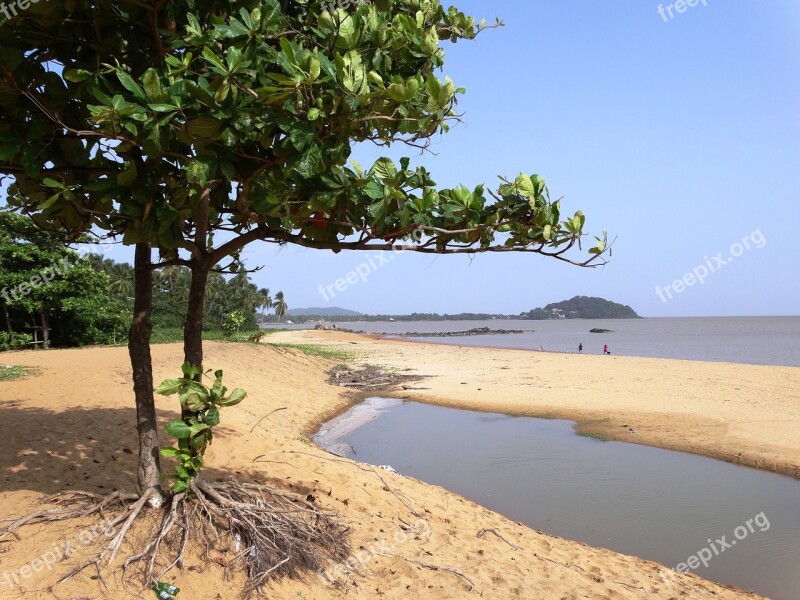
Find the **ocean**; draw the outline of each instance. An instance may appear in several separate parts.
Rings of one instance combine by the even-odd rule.
[[[386,333],[398,337],[407,332],[434,332],[463,331],[480,327],[493,329],[524,330],[524,334],[490,335],[446,338],[419,338],[419,341],[456,345],[538,350],[557,352],[576,352],[582,342],[584,353],[601,354],[606,343],[612,355],[635,356],[769,365],[800,366],[800,317],[698,317],[694,318],[656,318],[621,320],[561,320],[539,321],[522,320],[383,322],[339,322],[337,327],[374,333]],[[588,332],[594,328],[610,329],[611,333],[595,334]]]

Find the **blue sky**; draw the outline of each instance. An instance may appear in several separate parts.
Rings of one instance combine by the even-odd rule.
[[[800,168],[800,4],[793,0],[706,0],[665,22],[658,12],[659,3],[649,0],[587,1],[464,0],[457,7],[477,17],[502,17],[506,27],[486,32],[473,42],[448,45],[445,73],[468,90],[460,105],[465,122],[434,143],[435,156],[414,156],[415,163],[427,165],[440,185],[496,183],[498,174],[514,177],[520,171],[545,175],[553,197],[563,197],[562,212],[584,211],[590,233],[606,229],[616,239],[610,264],[600,269],[581,269],[532,254],[441,257],[399,255],[327,300],[318,290],[374,258],[373,253],[333,253],[255,244],[244,252],[248,265],[265,267],[253,276],[260,285],[283,290],[291,307],[338,306],[371,313],[444,312],[518,312],[577,295],[597,295],[632,306],[643,316],[800,315],[795,233],[800,217],[797,175]],[[661,296],[655,291],[708,264],[705,281]],[[386,152],[370,146],[358,148],[354,158],[366,166]],[[131,255],[121,249],[111,255],[120,260]],[[721,254],[724,266],[712,259]]]
[[[266,266],[255,277],[269,287],[283,289],[291,306],[340,306],[366,312],[517,312],[577,295],[596,295],[628,304],[645,316],[768,315],[800,314],[794,231],[800,220],[797,174],[800,169],[800,4],[794,1],[707,0],[665,22],[657,11],[658,3],[644,0],[543,2],[465,0],[457,6],[475,17],[502,17],[506,27],[484,33],[473,42],[448,45],[445,73],[468,90],[461,103],[465,122],[433,145],[437,156],[416,158],[431,169],[439,185],[495,183],[497,174],[512,176],[520,171],[541,173],[566,212],[584,210],[589,231],[607,230],[617,238],[610,264],[598,270],[581,269],[533,255],[486,255],[470,258],[400,255],[326,302],[318,291],[366,261],[360,253],[330,254],[301,249],[252,247],[247,260]],[[656,292],[708,262],[717,269],[699,282],[661,300]],[[732,246],[747,236],[751,246],[721,268],[711,257],[729,258]],[[368,164],[383,154],[377,148],[359,148],[357,159]]]

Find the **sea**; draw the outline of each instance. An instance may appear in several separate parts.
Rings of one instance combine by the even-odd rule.
[[[382,333],[394,338],[413,339],[430,343],[576,353],[581,343],[585,354],[602,354],[605,344],[612,355],[649,357],[781,366],[800,366],[800,316],[783,317],[726,317],[654,318],[611,320],[594,320],[570,319],[542,321],[520,320],[452,321],[337,322],[329,319],[325,324],[368,333]],[[404,335],[409,333],[458,332],[485,327],[495,330],[521,330],[525,333],[441,338],[415,338]],[[311,328],[309,324],[299,325],[281,324],[272,326],[295,328]],[[589,333],[594,328],[611,330],[607,333]]]

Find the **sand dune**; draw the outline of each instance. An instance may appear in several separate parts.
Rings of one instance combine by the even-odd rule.
[[[584,598],[737,598],[753,596],[691,576],[665,579],[658,564],[550,536],[511,521],[443,489],[326,454],[309,443],[307,434],[360,398],[354,393],[325,383],[330,362],[291,350],[243,344],[207,343],[206,367],[224,369],[227,382],[251,392],[245,403],[223,412],[221,432],[209,451],[205,476],[211,479],[232,477],[267,483],[314,496],[319,506],[339,512],[350,526],[358,568],[331,569],[327,579],[311,573],[304,580],[275,582],[268,595],[272,598]],[[671,361],[537,354],[395,343],[339,334],[297,332],[270,337],[345,345],[359,353],[359,359],[433,376],[423,384],[431,390],[399,392],[421,400],[496,410],[608,419],[609,432],[619,420],[631,420],[641,432],[642,441],[664,445],[681,430],[687,449],[709,454],[714,441],[727,450],[739,445],[743,461],[797,474],[800,369],[717,366]],[[15,382],[0,382],[0,421],[4,426],[0,464],[3,474],[0,515],[21,514],[45,495],[72,487],[101,493],[134,486],[136,466],[136,438],[127,353],[123,347],[2,354],[2,362],[40,367],[39,376]],[[76,538],[89,523],[74,522],[24,530],[23,540],[0,544],[0,598],[152,598],[152,592],[123,586],[116,570],[105,570],[106,590],[87,572],[50,590],[55,580],[88,555],[88,548],[76,543],[70,556],[52,569],[38,572],[11,588],[3,578],[64,541]],[[222,555],[189,563],[187,570],[167,577],[183,589],[179,598],[232,598],[241,587],[240,579],[223,580]],[[180,344],[153,347],[156,380],[175,375],[182,360]],[[174,400],[158,398],[161,425],[178,414]],[[762,444],[766,427],[773,427],[769,444]]]

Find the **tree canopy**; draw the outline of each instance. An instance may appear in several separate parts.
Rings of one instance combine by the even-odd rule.
[[[180,456],[182,490],[174,497],[156,541],[134,558],[148,563],[150,577],[161,542],[175,521],[199,514],[184,505],[189,490],[217,520],[201,520],[201,537],[221,521],[228,536],[256,549],[243,557],[249,578],[245,593],[260,588],[270,574],[290,574],[322,563],[321,547],[335,558],[346,551],[341,528],[310,506],[316,541],[297,551],[290,536],[292,561],[273,562],[275,544],[263,536],[275,514],[263,506],[264,489],[206,482],[195,476],[226,395],[219,370],[212,388],[201,392],[203,367],[202,336],[207,284],[215,269],[236,273],[241,269],[240,250],[255,240],[329,250],[403,249],[438,254],[517,251],[537,253],[584,266],[602,264],[607,247],[604,234],[585,256],[570,253],[583,239],[585,218],[580,210],[564,217],[541,176],[524,173],[504,179],[492,190],[481,184],[441,188],[423,165],[412,169],[410,159],[381,158],[366,169],[350,160],[354,145],[365,142],[424,149],[458,117],[456,106],[463,89],[436,72],[444,66],[444,43],[472,39],[487,27],[453,7],[446,9],[436,0],[357,0],[335,7],[322,0],[160,0],[154,1],[73,0],[33,3],[0,25],[0,175],[10,178],[8,204],[30,215],[40,227],[74,240],[91,232],[136,245],[133,319],[129,337],[140,444],[138,478],[140,495],[114,541],[96,559],[114,555],[143,504],[162,507],[150,348],[154,269],[183,266],[191,270],[185,322],[183,377],[166,391],[178,393],[183,411],[170,432],[183,441],[172,456]],[[289,306],[280,292],[273,308],[280,319]],[[304,522],[297,521],[280,531],[307,533]],[[152,265],[152,248],[159,250],[159,262]]]
[[[107,2],[38,3],[3,25],[0,52],[0,171],[13,176],[11,203],[35,215],[38,221],[72,232],[98,227],[122,234],[126,243],[148,242],[174,260],[182,248],[199,262],[215,264],[254,239],[332,249],[390,247],[416,230],[425,236],[408,247],[429,253],[513,250],[540,252],[563,258],[583,233],[584,217],[580,212],[562,220],[558,202],[551,202],[543,178],[521,174],[490,192],[483,186],[438,189],[427,169],[382,157],[368,170],[348,161],[354,143],[370,140],[385,145],[398,142],[425,147],[436,132],[446,131],[462,89],[434,72],[443,65],[442,42],[474,38],[485,26],[452,7],[446,11],[436,0],[378,0],[325,11],[326,4],[315,0],[207,1],[193,2],[125,3]],[[213,248],[214,231],[244,235]],[[588,260],[595,258],[605,247],[601,239]]]

